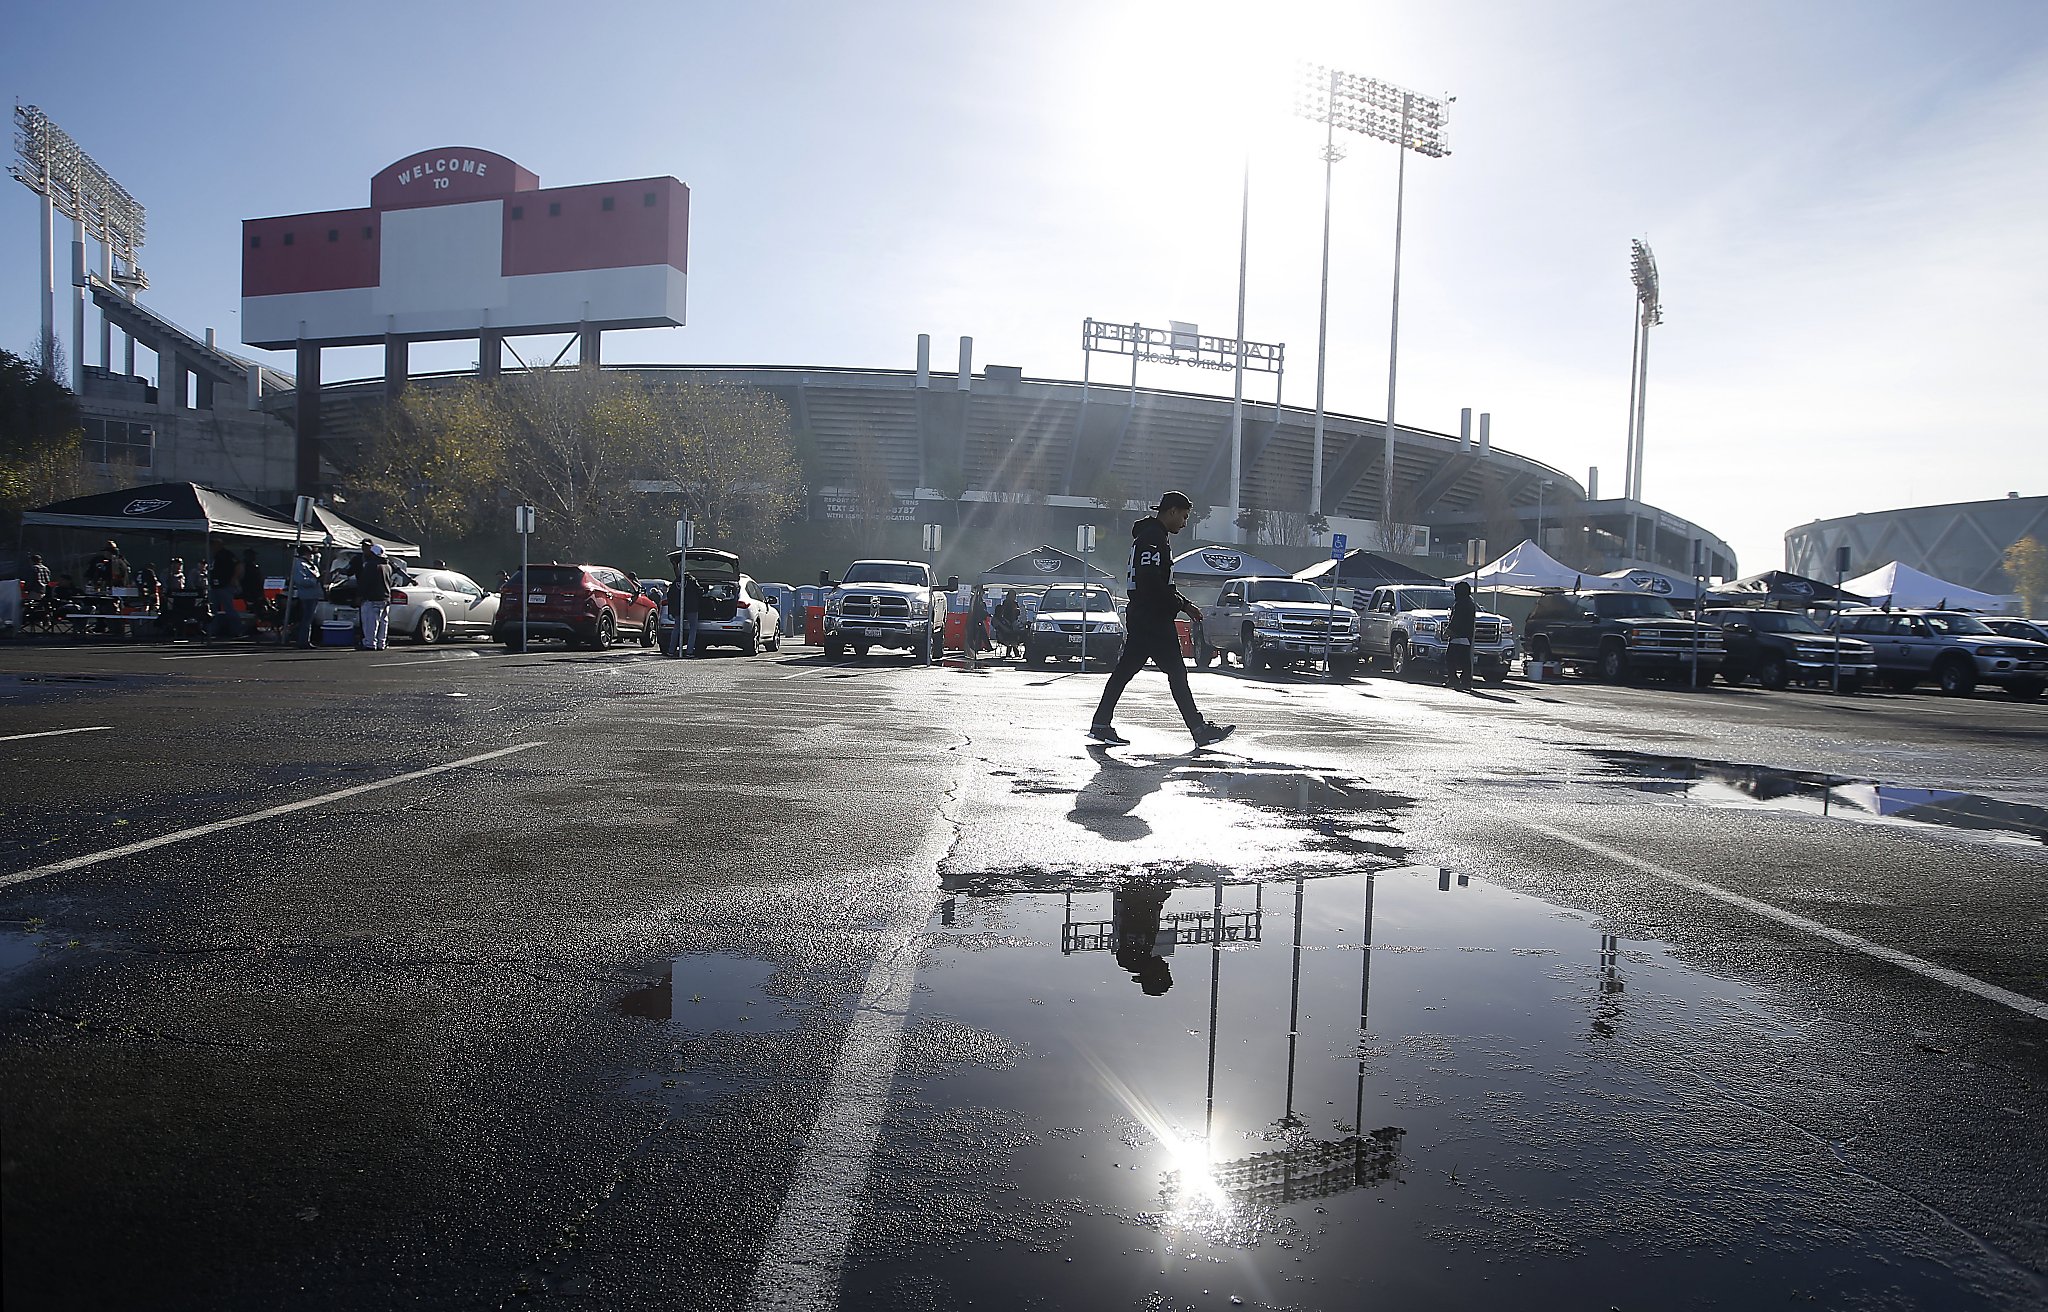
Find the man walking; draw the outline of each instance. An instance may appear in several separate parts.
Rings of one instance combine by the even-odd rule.
[[[1193,503],[1180,491],[1168,491],[1154,508],[1155,514],[1135,522],[1128,574],[1130,599],[1126,619],[1126,638],[1119,661],[1109,677],[1088,734],[1097,741],[1119,745],[1127,742],[1112,726],[1116,705],[1125,687],[1149,659],[1167,676],[1173,697],[1198,748],[1221,742],[1236,726],[1206,723],[1197,708],[1187,679],[1175,617],[1183,613],[1199,624],[1202,612],[1173,588],[1170,536],[1186,527]]]

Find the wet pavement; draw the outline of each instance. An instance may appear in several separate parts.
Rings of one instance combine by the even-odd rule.
[[[0,814],[0,1188],[9,1307],[1342,1307],[1385,1296],[1409,1307],[2048,1307],[2048,710],[2009,702],[1508,684],[1473,696],[1393,681],[1198,674],[1204,709],[1243,727],[1221,750],[1190,752],[1161,686],[1134,685],[1117,749],[1079,739],[1100,676],[825,661],[813,652],[673,663],[635,651],[503,655],[488,647],[305,654],[112,647],[12,649],[0,661]]]

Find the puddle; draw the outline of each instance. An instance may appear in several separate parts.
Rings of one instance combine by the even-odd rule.
[[[31,964],[40,956],[46,936],[43,932],[17,929],[0,929],[0,975],[8,975]]]
[[[668,1022],[677,1033],[700,1034],[728,1033],[759,1034],[791,1032],[800,1026],[808,1005],[773,993],[768,986],[779,967],[773,962],[731,954],[707,953],[677,957],[659,982],[625,994],[614,1002],[614,1009],[624,1015]]]
[[[1065,889],[957,893],[934,915],[860,1247],[844,1281],[844,1307],[1007,1305],[1025,1288],[1044,1307],[1582,1305],[1590,1260],[1632,1306],[1755,1306],[1783,1301],[1826,1269],[1830,1294],[1895,1294],[1907,1305],[1943,1302],[1984,1270],[1952,1245],[1939,1261],[1897,1260],[1950,1242],[1933,1224],[1788,1146],[1784,1124],[1713,1084],[1703,1054],[1777,1071],[1803,1035],[1757,988],[1690,969],[1662,942],[1624,939],[1584,914],[1451,871],[1408,868],[1260,882],[1077,881]]]
[[[1679,798],[1688,803],[1720,808],[1772,810],[1864,822],[1971,830],[2011,843],[2048,843],[2048,809],[1972,793],[1895,785],[1820,773],[1610,750],[1591,750],[1586,753],[1606,763],[1616,774],[1600,781]]]

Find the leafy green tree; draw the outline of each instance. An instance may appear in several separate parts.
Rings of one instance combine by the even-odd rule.
[[[2003,554],[2003,567],[2027,606],[2028,614],[2038,616],[2048,612],[2048,551],[2038,539],[2030,535],[2013,543]]]
[[[84,493],[91,483],[83,455],[83,432],[75,396],[52,374],[19,356],[0,350],[0,534],[11,540],[19,533],[22,513],[39,505]]]

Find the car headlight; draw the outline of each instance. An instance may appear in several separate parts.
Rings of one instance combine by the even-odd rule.
[[[1118,634],[1122,632],[1121,627],[1116,621],[1107,621],[1098,625],[1097,632],[1107,634]]]
[[[1434,635],[1439,631],[1440,625],[1438,621],[1426,619],[1413,620],[1413,633],[1420,635]]]
[[[1514,623],[1511,619],[1502,618],[1499,622],[1499,631],[1505,636],[1511,637],[1515,634],[1516,630]]]
[[[1035,620],[1033,627],[1035,631],[1043,633],[1059,631],[1056,620]]]
[[[911,598],[909,604],[909,610],[911,615],[916,618],[928,618],[931,613],[932,605],[929,598]]]
[[[825,608],[826,615],[836,615],[842,610],[843,598],[836,593],[828,597]]]

